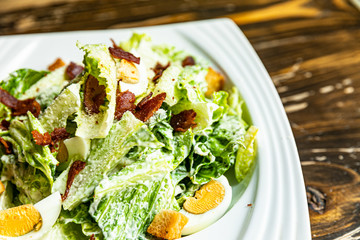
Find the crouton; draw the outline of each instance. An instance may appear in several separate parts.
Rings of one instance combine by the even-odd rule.
[[[211,97],[212,93],[220,90],[223,88],[225,81],[225,79],[223,75],[213,69],[214,68],[209,67],[208,72],[205,78],[206,81],[208,85],[207,91],[205,94],[206,97]]]
[[[211,180],[211,181],[204,185],[197,191],[196,192],[194,197],[191,197],[187,198],[183,205],[183,208],[188,212],[194,214],[202,214],[216,207],[223,201],[225,194],[225,189],[223,185],[219,182],[215,180]]]
[[[10,237],[18,237],[30,232],[35,229],[36,230],[40,229],[42,223],[42,219],[40,214],[36,208],[32,204],[28,204],[0,211],[0,235]]]
[[[172,239],[176,239],[181,238],[181,234],[182,230],[187,223],[188,222],[188,218],[184,215],[178,212],[171,210],[163,210],[156,214],[156,215],[147,230],[147,232],[157,237],[171,240]]]

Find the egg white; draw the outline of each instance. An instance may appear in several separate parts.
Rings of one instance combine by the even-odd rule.
[[[217,207],[206,212],[202,214],[194,214],[190,213],[183,209],[180,210],[180,213],[184,214],[189,219],[187,224],[185,226],[182,231],[182,235],[187,235],[195,233],[207,227],[215,222],[224,215],[230,205],[232,198],[232,189],[226,177],[222,176],[217,179],[215,179],[223,185],[225,189],[225,195],[223,200]]]
[[[34,206],[39,212],[41,216],[42,220],[42,225],[39,231],[32,231],[24,235],[17,237],[12,237],[0,236],[0,240],[34,240],[41,239],[41,237],[49,231],[55,223],[59,216],[61,210],[61,206],[62,202],[60,192],[56,192],[54,193],[35,204]]]
[[[127,90],[135,94],[136,97],[142,94],[147,90],[148,84],[148,80],[146,68],[145,64],[140,58],[140,64],[133,63],[138,70],[139,72],[139,82],[135,84],[126,83],[121,81],[119,81],[120,91],[123,92]],[[134,50],[132,50],[131,53],[136,56],[138,56],[137,52]]]

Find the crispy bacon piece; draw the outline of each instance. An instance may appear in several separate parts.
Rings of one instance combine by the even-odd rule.
[[[52,140],[54,144],[62,140],[69,138],[70,134],[70,133],[67,132],[65,128],[55,128],[51,134],[51,140]]]
[[[125,59],[131,62],[133,62],[139,64],[140,64],[140,58],[138,57],[136,57],[132,54],[123,50],[122,49],[117,47],[118,48],[109,47],[109,51],[111,55],[115,58],[121,59]]]
[[[43,146],[52,145],[53,143],[51,137],[51,135],[47,132],[46,132],[43,134],[40,133],[36,130],[34,130],[30,133],[32,133],[35,144]]]
[[[0,129],[3,130],[8,130],[10,125],[10,122],[5,120],[2,120],[0,124]]]
[[[67,197],[71,186],[74,180],[75,176],[79,174],[79,172],[83,170],[85,167],[86,163],[79,160],[78,160],[74,162],[73,163],[70,168],[69,171],[66,185],[66,189],[63,195],[62,196],[62,201],[65,201]]]
[[[161,93],[143,103],[142,104],[141,106],[138,106],[139,111],[138,109],[135,113],[135,117],[144,122],[146,122],[161,106],[166,97],[166,93]]]
[[[95,234],[92,234],[89,240],[95,240]]]
[[[96,114],[100,112],[99,108],[105,101],[106,94],[105,90],[105,86],[99,84],[98,80],[93,76],[89,75],[85,83],[84,96],[84,103],[86,112],[91,115],[92,114],[96,113]]]
[[[83,67],[73,62],[69,62],[71,63],[67,66],[66,71],[66,75],[67,75],[69,80],[71,80],[78,76],[80,74],[81,74],[84,69]]]
[[[6,106],[12,109],[12,112],[13,116],[25,115],[29,110],[35,117],[38,117],[40,113],[41,108],[39,103],[33,98],[24,100],[19,100],[14,97],[4,89],[0,88],[0,102],[4,104]]]
[[[12,147],[11,143],[10,143],[6,141],[1,137],[0,138],[0,143],[4,146],[5,150],[6,155],[7,154],[11,154],[12,152]]]
[[[55,62],[48,66],[48,70],[51,71],[53,71],[63,66],[65,66],[65,64],[62,60],[61,58],[57,58],[55,61]]]
[[[156,64],[155,68],[151,69],[154,71],[155,75],[152,80],[153,82],[157,83],[157,80],[162,76],[163,72],[164,71],[170,66],[170,62],[168,62],[168,64],[164,66],[159,63]]]
[[[194,110],[190,109],[191,110],[185,110],[181,112],[178,114],[172,116],[170,121],[170,125],[173,127],[174,131],[183,132],[187,131],[190,127],[192,128],[196,127],[197,124],[195,122],[196,113]]]
[[[114,48],[119,49],[123,49],[121,47],[117,45],[115,41],[111,38],[110,39],[111,43],[112,41],[113,47]]]
[[[136,99],[134,94],[131,92],[127,90],[128,91],[122,92],[117,91],[116,103],[115,114],[114,118],[117,120],[120,120],[125,112],[127,111],[131,111],[133,112],[136,106],[134,103]]]
[[[195,65],[195,61],[193,57],[192,56],[188,56],[182,61],[182,65],[183,67],[188,66],[190,66]]]
[[[140,110],[147,101],[152,97],[153,93],[151,92],[146,96],[137,104],[136,109],[136,110]]]

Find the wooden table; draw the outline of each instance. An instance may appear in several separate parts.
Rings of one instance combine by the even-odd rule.
[[[350,3],[345,0],[298,0],[288,1],[266,0],[169,0],[165,1],[157,0],[150,1],[146,0],[99,1],[93,0],[39,0],[35,1],[19,0],[0,0],[0,35],[43,32],[118,28],[153,25],[222,17],[228,17],[234,20],[244,32],[256,50],[270,74],[284,105],[296,139],[311,206],[310,213],[313,239],[360,239],[360,234],[360,60],[360,12]]]

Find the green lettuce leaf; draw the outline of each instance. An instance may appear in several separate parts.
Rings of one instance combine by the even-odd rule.
[[[138,161],[126,167],[122,170],[108,179],[104,179],[95,190],[94,202],[91,204],[90,213],[98,223],[106,239],[137,239],[145,234],[147,228],[156,213],[163,209],[170,209],[176,207],[174,195],[174,186],[169,173],[172,169],[171,163],[173,156],[162,153],[160,149],[146,156],[148,157],[143,161]]]
[[[43,109],[50,105],[54,99],[68,83],[65,72],[66,66],[57,69],[49,73],[45,76],[39,80],[28,89],[18,99],[22,100],[30,98],[35,98],[40,104]]]
[[[130,51],[133,49],[137,49],[142,41],[145,41],[150,42],[151,40],[150,36],[143,34],[133,33],[133,34],[129,40],[127,41],[121,42],[120,45],[121,48],[126,51]]]
[[[46,71],[37,71],[30,69],[20,69],[10,73],[9,77],[1,82],[0,85],[1,88],[7,91],[13,96],[16,98],[18,98],[28,90],[31,86],[35,84],[42,78],[47,74],[50,72]]]
[[[44,112],[39,118],[39,120],[46,132],[52,132],[55,128],[59,128],[66,127],[68,117],[79,110],[80,104],[80,94],[79,96],[80,84],[72,84],[65,88],[61,93]]]
[[[245,138],[243,143],[238,150],[235,165],[235,176],[238,181],[238,182],[242,181],[250,170],[254,163],[256,155],[256,143],[255,141],[258,130],[256,127],[252,126],[246,131]]]
[[[0,158],[4,165],[2,172],[2,178],[7,180],[10,186],[10,182],[16,187],[16,191],[18,191],[17,200],[22,204],[32,204],[36,203],[49,195],[50,195],[51,186],[49,181],[42,171],[31,166],[27,163],[22,163],[15,160],[15,157],[11,158],[10,155],[4,155]],[[14,202],[13,197],[16,196],[11,196],[14,189],[8,186],[4,194],[4,198],[8,197],[7,207],[11,207],[10,200],[12,204]]]
[[[10,137],[4,136],[4,139],[10,142],[13,146],[19,162],[26,162],[35,168],[40,170],[45,175],[49,182],[51,187],[53,183],[53,175],[54,175],[56,166],[58,162],[53,155],[50,150],[48,146],[41,146],[34,143],[31,131],[36,130],[42,134],[45,132],[39,120],[34,117],[29,111],[28,113],[28,118],[22,121],[14,119],[11,123],[9,129]]]
[[[116,94],[117,84],[115,62],[111,56],[106,45],[100,44],[94,44],[82,45],[77,42],[77,46],[85,52],[84,60],[83,61],[85,68],[85,72],[80,81],[82,91],[84,90],[85,84],[89,75],[91,75],[97,79],[100,85],[104,85],[105,87],[106,96],[104,105],[100,106],[100,113],[90,115],[85,111],[83,103],[77,114],[76,121],[78,127],[76,131],[76,136],[90,139],[97,138],[105,138],[111,127],[113,121],[116,102]],[[82,100],[83,101],[83,92],[81,92]]]
[[[163,145],[157,141],[154,135],[150,132],[145,124],[134,117],[133,113],[126,112],[120,121],[114,123],[107,137],[103,139],[96,139],[92,140],[90,153],[87,159],[85,168],[75,177],[67,198],[63,203],[63,209],[70,210],[91,196],[95,188],[102,179],[115,168],[120,168],[128,164],[127,158],[124,158],[130,149],[136,146],[141,146],[153,148],[161,148]]]

